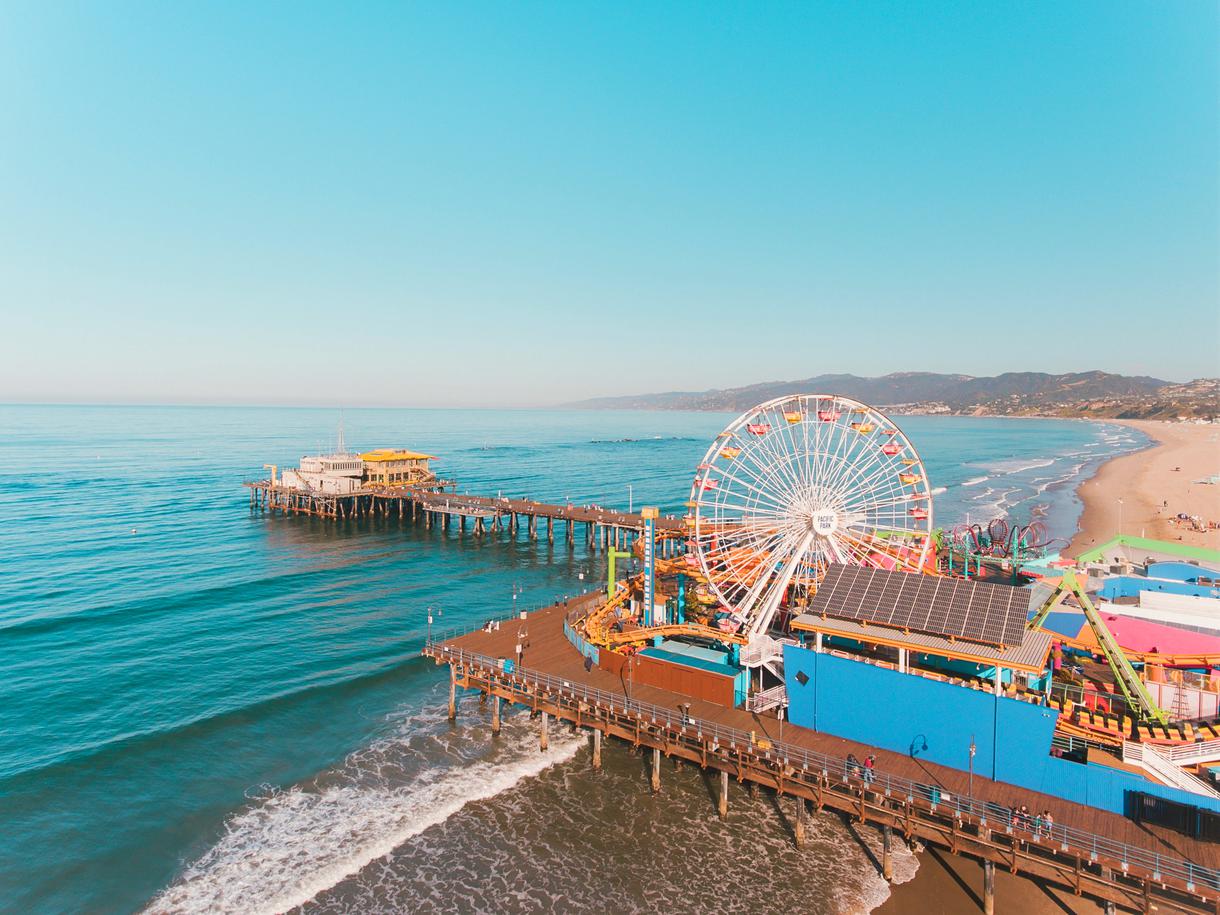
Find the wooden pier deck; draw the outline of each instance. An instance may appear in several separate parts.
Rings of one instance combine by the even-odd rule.
[[[526,530],[531,540],[542,536],[554,543],[558,523],[564,525],[564,538],[569,545],[575,544],[577,524],[585,525],[584,538],[588,547],[626,546],[645,529],[643,515],[595,506],[547,503],[523,498],[491,497],[445,491],[440,484],[433,487],[365,487],[353,493],[340,495],[290,488],[265,480],[243,484],[250,490],[251,507],[289,514],[302,514],[338,520],[365,517],[393,517],[422,521],[427,526],[438,523],[447,530],[455,521],[464,532],[469,520],[471,532],[480,536],[490,532]],[[661,543],[659,554],[666,557],[677,552],[676,542],[685,530],[682,518],[659,517],[654,523]]]
[[[601,597],[592,594],[501,623],[497,629],[430,641],[424,653],[450,666],[454,684],[495,696],[496,720],[501,699],[526,705],[542,713],[542,729],[551,715],[594,730],[595,754],[599,759],[601,735],[616,736],[653,750],[653,789],[659,787],[657,766],[661,753],[721,771],[723,793],[730,775],[767,786],[800,800],[793,827],[800,840],[806,801],[879,826],[888,844],[891,831],[979,859],[987,876],[995,865],[1046,879],[1099,901],[1142,912],[1157,906],[1179,911],[1220,912],[1220,844],[1193,839],[1170,831],[1138,824],[1122,816],[974,775],[972,797],[966,772],[787,724],[772,716],[725,707],[631,681],[629,669],[616,675],[586,661],[564,634],[565,617],[583,612]],[[1050,810],[1056,822],[1052,835],[1035,835],[1009,819],[1006,810],[1023,805],[1035,812]],[[876,780],[870,788],[844,772],[847,754],[876,756]],[[505,675],[500,659],[515,659],[518,641],[524,646],[520,667]]]

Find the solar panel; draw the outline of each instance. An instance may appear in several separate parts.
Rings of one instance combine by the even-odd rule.
[[[832,564],[810,603],[809,612],[989,644],[1013,646],[1021,644],[1030,607],[1034,600],[1029,589],[985,582],[933,577],[888,570]]]

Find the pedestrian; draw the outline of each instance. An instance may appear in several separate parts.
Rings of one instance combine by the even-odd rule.
[[[1021,828],[1028,830],[1030,826],[1030,814],[1027,805],[1021,805],[1019,809],[1019,819]]]
[[[853,753],[849,753],[846,759],[845,772],[845,777],[849,779],[855,774],[859,766],[859,762]]]
[[[875,757],[872,753],[865,757],[863,777],[866,784],[871,785],[875,777]]]
[[[1042,816],[1043,821],[1047,837],[1051,839],[1054,822],[1051,811],[1045,810]]]

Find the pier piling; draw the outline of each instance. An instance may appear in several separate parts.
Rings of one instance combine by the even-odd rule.
[[[549,715],[547,711],[542,711],[540,717],[540,724],[539,743],[540,751],[545,752],[548,748],[548,731]]]
[[[654,747],[652,751],[651,772],[650,771],[651,781],[651,789],[653,794],[660,793],[660,749]]]
[[[882,867],[883,877],[887,882],[893,880],[892,845],[892,827],[887,824],[882,827]]]
[[[456,668],[451,665],[450,672],[450,681],[448,711],[448,720],[452,722],[456,720]]]
[[[726,819],[728,810],[728,798],[729,774],[727,770],[720,770],[720,788],[718,810],[719,815],[721,819]]]
[[[602,734],[601,730],[594,728],[593,734],[592,768],[599,771],[602,766],[601,752]]]
[[[994,863],[990,860],[983,861],[984,881],[984,897],[983,901],[984,915],[994,915]]]
[[[802,848],[805,843],[805,800],[798,796],[794,797],[795,807],[795,818],[793,824],[794,840],[797,848]]]
[[[494,694],[492,708],[492,719],[491,730],[493,736],[499,735],[501,728],[501,697]]]

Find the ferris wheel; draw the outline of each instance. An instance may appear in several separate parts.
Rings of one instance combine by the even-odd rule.
[[[765,634],[781,604],[796,609],[807,603],[832,561],[908,572],[922,569],[932,546],[932,496],[922,461],[905,434],[879,411],[856,401],[834,395],[811,394],[782,397],[752,408],[719,434],[699,466],[692,488],[693,524],[692,549],[709,586],[747,635]]]

